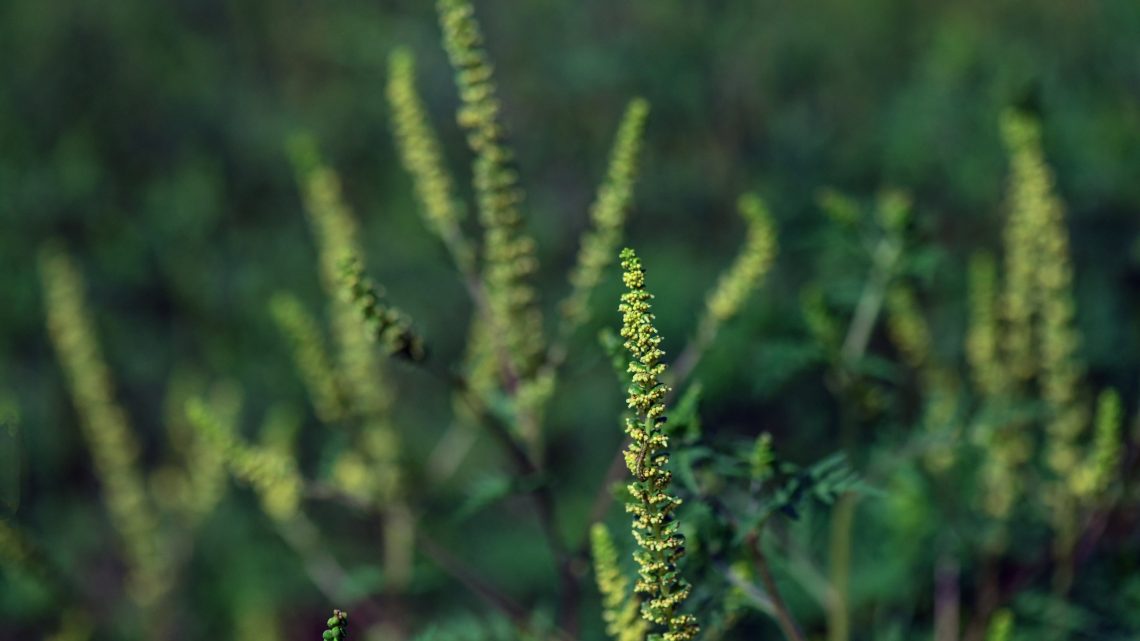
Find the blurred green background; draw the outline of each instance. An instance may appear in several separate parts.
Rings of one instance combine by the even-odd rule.
[[[868,204],[883,187],[906,190],[914,200],[913,235],[939,353],[960,361],[966,255],[981,248],[999,251],[1007,160],[997,131],[1001,110],[1012,105],[1038,113],[1071,231],[1079,321],[1091,381],[1121,388],[1128,410],[1136,406],[1140,351],[1140,4],[1131,1],[1073,2],[845,0],[672,2],[579,0],[478,1],[526,191],[527,225],[539,242],[544,303],[559,301],[618,120],[629,98],[643,95],[652,105],[627,239],[648,264],[666,350],[675,355],[692,332],[706,291],[734,255],[743,230],[733,204],[744,190],[763,194],[778,224],[781,251],[767,283],[700,366],[705,430],[712,435],[771,431],[786,458],[808,461],[839,448],[835,402],[825,386],[826,362],[801,320],[799,291],[808,283],[825,282],[840,306],[853,304],[865,274],[841,257],[818,202],[821,188],[834,188]],[[81,583],[103,587],[101,610],[120,612],[113,533],[98,500],[97,483],[44,328],[35,252],[49,238],[62,240],[84,272],[100,339],[150,468],[163,459],[164,402],[171,379],[232,380],[243,389],[249,430],[273,407],[285,406],[303,417],[302,465],[319,469],[322,433],[266,307],[272,293],[291,290],[315,310],[323,309],[314,249],[285,147],[292,132],[310,131],[342,178],[347,198],[362,222],[370,271],[449,362],[460,358],[470,305],[441,247],[424,228],[391,138],[384,92],[387,55],[399,45],[416,52],[421,89],[460,185],[468,185],[469,157],[454,119],[456,97],[432,3],[341,0],[5,1],[0,11],[0,390],[19,407],[22,441],[17,518]],[[172,613],[182,639],[224,638],[242,611],[261,609],[277,614],[288,639],[313,637],[329,604],[310,584],[247,490],[239,489],[206,525]],[[621,393],[593,336],[616,321],[618,278],[614,270],[595,298],[595,322],[580,332],[563,391],[549,413],[555,475],[566,500],[560,518],[570,536],[581,533],[592,493],[620,439]],[[456,502],[429,504],[427,528],[528,605],[549,606],[536,593],[552,580],[544,548],[523,506],[506,505],[454,528],[447,519]],[[396,367],[409,460],[424,460],[450,419],[451,400],[441,386],[415,371]],[[358,570],[363,591],[377,570],[373,524],[315,506],[333,549]],[[27,583],[0,577],[0,639],[35,638],[51,610]],[[417,621],[481,607],[467,594],[428,569],[411,600]],[[480,446],[442,497],[454,497],[498,465],[492,448]],[[903,580],[877,596],[891,604],[916,598]],[[1140,540],[1133,534],[1121,544],[1136,576]],[[867,459],[874,438],[869,435],[852,458]],[[878,331],[871,349],[893,353]]]

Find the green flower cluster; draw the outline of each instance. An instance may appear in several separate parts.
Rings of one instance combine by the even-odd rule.
[[[715,288],[708,297],[706,314],[710,322],[717,327],[736,315],[751,291],[761,282],[769,270],[776,254],[777,247],[775,230],[765,204],[757,194],[743,194],[738,200],[737,209],[748,225],[744,245],[734,262],[720,278]]]
[[[251,485],[259,497],[266,513],[277,521],[288,521],[298,514],[303,484],[295,459],[289,452],[277,447],[259,447],[246,444],[234,433],[233,426],[219,416],[217,411],[200,398],[192,398],[187,402],[186,409],[187,418],[209,441],[214,449],[216,457],[225,461],[234,477]]]
[[[523,196],[513,164],[513,151],[506,145],[506,133],[500,122],[500,104],[493,79],[493,70],[483,46],[483,37],[469,0],[439,0],[438,9],[446,50],[456,74],[456,82],[462,104],[457,117],[459,124],[468,131],[467,142],[474,155],[473,180],[480,220],[484,228],[484,282],[490,320],[515,373],[525,379],[538,366],[543,344],[541,316],[535,291],[528,281],[538,267],[534,240],[526,235],[519,207]]]
[[[582,239],[576,264],[570,274],[571,292],[561,305],[567,331],[579,325],[589,317],[589,296],[600,280],[602,271],[610,264],[620,242],[638,168],[637,163],[645,123],[649,110],[649,102],[639,98],[630,102],[618,130],[611,153],[607,174],[590,209],[592,228]]]
[[[340,610],[334,610],[332,616],[326,621],[327,629],[322,635],[323,641],[347,641],[347,614]]]
[[[347,259],[365,256],[358,240],[361,236],[357,223],[343,197],[340,181],[336,173],[324,163],[314,141],[303,135],[292,140],[291,151],[308,218],[316,241],[322,285],[331,302],[331,327],[337,350],[339,371],[349,398],[351,411],[355,416],[375,419],[378,426],[391,405],[391,392],[385,381],[379,360],[371,349],[357,312],[341,295],[342,266]]]
[[[155,604],[170,587],[165,554],[160,543],[158,516],[147,493],[138,464],[139,448],[124,411],[115,400],[109,371],[101,352],[87,307],[80,274],[66,254],[56,248],[46,248],[41,255],[40,270],[43,282],[48,329],[75,403],[84,437],[89,444],[113,524],[124,544],[129,562],[131,596],[142,605]]]
[[[597,523],[592,526],[590,533],[591,548],[597,584],[603,600],[603,619],[606,624],[606,633],[616,641],[643,641],[648,623],[639,616],[639,600],[629,593],[628,581],[619,566],[617,550],[607,528],[602,523]]]
[[[695,617],[677,612],[691,591],[691,586],[679,575],[678,562],[684,553],[684,538],[673,514],[682,501],[668,492],[672,474],[668,470],[668,438],[664,430],[666,421],[664,399],[669,389],[660,381],[666,367],[660,360],[665,354],[659,347],[662,340],[655,327],[650,303],[652,296],[645,288],[645,271],[633,250],[626,248],[620,255],[626,292],[621,297],[622,328],[620,334],[631,357],[628,370],[632,378],[627,403],[635,415],[626,419],[625,431],[632,441],[624,454],[626,464],[635,479],[627,486],[632,499],[625,508],[634,515],[633,534],[640,549],[633,555],[639,566],[639,577],[634,590],[647,598],[642,605],[642,617],[662,629],[648,638],[666,641],[686,641],[695,637],[699,630]]]
[[[319,324],[294,295],[279,293],[270,300],[270,313],[290,344],[295,365],[310,396],[317,417],[324,423],[336,422],[343,417],[345,410],[334,367],[327,353]]]
[[[360,260],[352,256],[342,265],[342,278],[343,296],[359,313],[368,337],[382,346],[389,355],[408,359],[414,361],[422,361],[425,356],[423,341],[412,329],[410,320],[398,309],[381,303],[381,292],[365,274]]]
[[[999,337],[997,301],[997,277],[996,264],[991,255],[982,253],[972,257],[969,266],[969,300],[970,320],[966,343],[966,352],[975,388],[986,398],[996,398],[1004,392],[1006,385],[1006,377],[999,353]]]
[[[464,213],[462,203],[454,195],[453,181],[445,166],[438,139],[429,122],[424,105],[415,87],[415,60],[409,51],[401,49],[392,54],[389,61],[389,75],[386,94],[392,113],[394,135],[403,165],[412,176],[417,197],[422,206],[424,217],[429,227],[445,244],[461,272],[468,274],[474,270],[474,254],[459,226]]]

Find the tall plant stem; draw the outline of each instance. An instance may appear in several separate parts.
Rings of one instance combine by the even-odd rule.
[[[801,630],[784,601],[772,574],[766,558],[763,552],[759,536],[755,531],[749,534],[748,539],[753,558],[754,564],[771,602],[777,622],[787,640],[792,641],[805,641]]]
[[[873,249],[871,270],[863,288],[839,354],[837,378],[841,394],[845,394],[854,380],[853,368],[865,353],[872,333],[883,306],[883,302],[901,252],[901,241],[889,234],[880,240]],[[829,641],[847,641],[849,637],[849,587],[852,531],[858,496],[849,494],[840,498],[836,505],[831,523],[830,544],[830,579],[833,587],[827,609],[828,635]],[[854,442],[853,423],[844,419],[841,437],[845,449],[849,449]]]
[[[559,623],[571,636],[576,636],[579,627],[578,614],[581,587],[579,573],[575,571],[577,556],[570,554],[557,527],[554,496],[549,483],[537,483],[529,493],[539,525],[555,562],[555,569],[558,575],[560,590]],[[470,387],[463,376],[446,369],[428,365],[426,370],[451,386],[509,457],[518,475],[524,478],[537,478],[543,475],[542,467],[512,433],[510,429],[479,397]]]
[[[834,509],[830,537],[830,577],[831,589],[826,609],[829,641],[847,641],[850,633],[849,608],[849,592],[851,549],[851,535],[858,496],[847,494],[840,498]]]

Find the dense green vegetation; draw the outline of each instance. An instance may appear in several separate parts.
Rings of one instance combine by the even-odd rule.
[[[1140,487],[1137,483],[1140,243],[1140,76],[1140,7],[1132,3],[901,2],[475,3],[484,43],[464,3],[392,2],[15,2],[0,5],[0,295],[0,639],[305,639],[328,633],[358,639],[610,638],[969,639],[1130,639],[1140,633]]]

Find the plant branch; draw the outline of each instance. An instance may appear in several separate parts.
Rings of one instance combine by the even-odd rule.
[[[318,528],[303,514],[299,513],[288,521],[280,521],[278,529],[284,540],[300,555],[305,571],[316,588],[331,602],[341,602],[345,596],[343,589],[349,580],[348,573],[320,542],[320,534]],[[367,599],[346,605],[366,621],[377,622],[384,620],[383,610],[376,604]]]
[[[887,235],[878,242],[872,253],[872,267],[857,304],[840,351],[837,375],[841,392],[846,392],[854,381],[853,368],[866,352],[872,332],[882,309],[886,293],[902,250],[901,241],[893,235]],[[844,495],[836,506],[830,534],[832,590],[827,609],[828,631],[830,641],[845,641],[849,638],[848,589],[850,570],[852,527],[858,496]],[[850,421],[844,421],[843,447],[848,448],[852,439]]]
[[[780,593],[762,549],[758,532],[753,532],[748,535],[748,541],[755,566],[769,596],[775,615],[778,624],[788,641],[805,641],[802,631],[787,606]]]
[[[538,483],[529,492],[539,524],[555,562],[559,578],[561,597],[560,601],[561,623],[572,632],[576,632],[578,625],[578,603],[580,590],[578,573],[574,570],[578,556],[569,554],[556,525],[554,496],[548,483]],[[542,475],[542,470],[504,422],[490,410],[470,387],[464,377],[449,370],[428,366],[427,370],[449,384],[510,457],[518,475],[524,478],[535,478]]]

